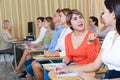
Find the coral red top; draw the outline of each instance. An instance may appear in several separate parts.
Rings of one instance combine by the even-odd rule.
[[[89,30],[88,31],[83,41],[79,46],[77,49],[74,49],[72,42],[72,38],[70,37],[72,37],[72,33],[68,34],[65,39],[66,54],[67,58],[68,56],[72,62],[77,62],[79,64],[85,64],[93,62],[96,58],[98,54],[100,45],[98,38],[95,39],[93,44],[88,44],[88,35],[91,33],[95,33],[93,31]]]

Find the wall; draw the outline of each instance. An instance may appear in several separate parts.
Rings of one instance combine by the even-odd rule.
[[[11,23],[12,25],[11,32],[13,36],[17,38],[18,37],[23,37],[27,35],[27,22],[32,21],[34,21],[36,24],[36,18],[40,16],[44,16],[44,17],[48,16],[52,16],[55,12],[56,9],[61,8],[67,8],[67,7],[72,9],[76,9],[80,10],[83,14],[85,18],[87,24],[89,16],[92,15],[99,17],[99,16],[102,11],[102,7],[103,3],[102,5],[103,0],[0,0],[0,30],[1,32],[2,26],[2,22],[4,19],[8,19]],[[36,34],[38,34],[39,30],[36,26]],[[85,26],[88,27],[88,25]]]

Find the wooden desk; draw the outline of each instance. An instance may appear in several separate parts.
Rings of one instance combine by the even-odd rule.
[[[51,57],[39,56],[34,56],[32,57],[38,61],[42,61],[51,60],[61,60],[63,58],[61,57]]]
[[[36,52],[34,53],[38,52],[42,52],[43,54],[44,50],[34,50],[28,49],[30,53],[32,53]]]
[[[50,71],[48,74],[50,79],[53,80],[78,80],[77,76],[73,77],[57,77],[57,75],[54,71]],[[93,76],[95,76],[95,73],[93,72],[89,73],[87,73]],[[81,80],[82,80],[82,79],[81,78]]]
[[[25,49],[29,50],[30,54],[32,52],[44,52],[44,49],[40,48],[36,48],[38,49],[31,47],[33,46],[29,46],[25,44],[24,47],[25,45]]]
[[[106,73],[108,69],[104,68],[102,69],[100,69],[94,73],[99,74]]]
[[[51,64],[43,64],[43,68],[46,70],[51,71],[53,71],[55,67],[59,65],[64,66],[66,65],[63,63],[53,63]]]

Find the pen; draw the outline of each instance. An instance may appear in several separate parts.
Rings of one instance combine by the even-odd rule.
[[[69,63],[66,64],[67,67],[71,62],[70,60]]]

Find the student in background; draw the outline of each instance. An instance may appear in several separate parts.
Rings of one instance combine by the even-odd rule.
[[[98,21],[97,17],[92,16],[90,17],[89,18],[89,23],[90,27],[89,30],[91,30],[97,33],[99,31],[97,29],[98,25]]]
[[[55,49],[56,44],[57,46],[57,41],[61,33],[64,28],[64,27],[65,26],[61,25],[60,20],[60,9],[57,9],[56,12],[53,17],[53,21],[55,25],[55,29],[52,39],[51,43],[48,45],[47,44],[45,48],[49,49],[45,51],[46,53],[46,51],[51,52],[53,52]],[[35,76],[37,80],[43,80],[44,77],[44,80],[48,80],[48,76],[47,76],[46,72],[44,72],[45,76],[45,78],[43,74],[43,69],[40,64],[41,63],[36,62],[38,61],[33,61],[32,64],[32,68]]]
[[[13,37],[10,33],[9,31],[11,27],[11,25],[9,21],[8,20],[4,20],[3,23],[3,28],[1,32],[0,33],[0,53],[4,54],[3,53],[5,54],[8,53],[14,54],[14,51],[12,46],[12,42],[19,41],[17,42],[24,40],[21,38],[17,39],[13,38]],[[17,50],[16,50],[18,54],[16,54],[17,56],[17,62],[18,64],[20,60],[23,52],[22,50],[17,48]]]
[[[47,32],[46,32],[44,37],[42,41],[40,42],[41,43],[36,46],[35,44],[34,47],[37,48],[37,47],[40,48],[44,49],[44,47],[45,45],[50,43],[53,35],[54,33],[54,26],[53,22],[52,17],[46,17],[44,20],[44,26],[47,30]],[[33,61],[37,63],[37,61],[35,61],[32,57],[32,55],[28,54],[30,53],[25,53],[24,56],[26,56],[27,61],[26,59],[25,63],[26,71],[28,74],[27,75],[31,77],[32,76],[34,75],[32,67],[32,63]],[[43,74],[41,73],[40,74],[38,79],[38,75],[37,77],[35,73],[35,78],[38,80],[40,80],[41,79],[42,80],[43,78]],[[41,70],[43,69],[37,68],[40,69],[36,72],[38,73],[43,71]],[[41,67],[41,65],[39,63],[38,61],[39,67]],[[25,55],[26,54],[28,55]],[[24,57],[23,56],[23,58],[24,58]],[[30,57],[30,56],[31,56],[31,57]],[[39,79],[39,78],[40,78],[40,79]]]
[[[45,44],[49,44],[51,42],[51,39],[54,32],[53,30],[54,30],[54,25],[53,22],[52,22],[53,20],[52,20],[52,17],[47,17],[45,18],[45,26],[44,27],[49,30],[45,33],[45,35],[42,41],[40,42],[41,45],[39,46],[39,44],[32,44],[32,47],[35,48],[35,47],[38,48],[38,47],[41,48],[40,46],[44,46]],[[13,73],[10,73],[13,74],[13,76],[16,76],[19,75],[20,72],[21,72],[21,68],[22,68],[26,60],[31,59],[29,62],[31,61],[32,64],[32,61],[35,59],[32,60],[31,58],[32,58],[32,55],[29,54],[29,50],[26,49],[23,54],[19,64],[18,64],[17,68],[13,71]],[[39,22],[40,21],[40,19],[43,20],[44,18],[41,18],[41,17],[37,18],[37,24],[39,26],[42,24]],[[46,22],[46,21],[48,21]],[[44,44],[42,45],[42,44]],[[47,23],[48,22],[48,23]]]
[[[54,52],[45,52],[44,55],[47,56],[65,56],[66,55],[65,52],[65,36],[71,32],[72,32],[72,31],[68,25],[67,25],[66,21],[66,17],[68,13],[69,11],[70,13],[70,9],[68,8],[63,8],[65,9],[61,9],[60,12],[60,23],[64,25],[64,29],[63,29],[57,42],[57,44],[55,48]]]
[[[72,31],[68,25],[67,25],[66,21],[66,17],[67,15],[70,11],[70,9],[68,8],[63,8],[65,9],[61,9],[60,12],[60,24],[64,25],[64,28],[60,34],[59,38],[58,38],[56,46],[54,50],[54,52],[48,51],[44,51],[44,55],[47,57],[60,56],[65,56],[66,55],[65,50],[65,36],[71,32],[72,32]],[[44,69],[44,73],[45,77],[44,75],[44,80],[49,80],[49,77],[47,76],[49,71],[45,70]],[[61,62],[61,60],[57,60],[56,62],[59,63],[57,62]]]
[[[47,51],[49,53],[50,52],[54,52],[55,50],[55,48],[57,44],[57,42],[63,29],[64,29],[64,25],[60,23],[60,13],[59,15],[60,11],[61,10],[57,10],[55,16],[59,16],[58,19],[59,17],[59,22],[57,22],[54,18],[53,16],[53,21],[55,24],[55,30],[50,44],[46,45],[45,48],[49,50],[46,50],[45,53]],[[56,26],[56,24],[57,24],[57,25]]]
[[[72,33],[68,34],[65,38],[66,55],[67,56],[63,58],[63,62],[66,64],[68,64],[72,62],[75,62],[79,64],[80,65],[82,65],[90,63],[94,61],[98,55],[99,49],[100,44],[98,39],[96,37],[98,36],[95,34],[96,33],[90,30],[86,30],[85,27],[85,23],[84,18],[82,14],[82,13],[75,9],[74,10],[70,10],[72,11],[68,13],[67,18],[67,22],[73,29]],[[64,72],[62,73],[67,72],[67,70],[70,71],[66,68],[68,67],[66,66],[61,68],[57,67],[56,68],[56,72],[59,73],[60,71],[60,74],[62,70]],[[72,67],[73,66],[68,66],[71,67]],[[71,69],[73,68],[69,68]],[[58,69],[60,70],[57,70]]]
[[[45,34],[47,30],[44,26],[44,17],[38,17],[37,20],[37,27],[40,28],[39,36],[38,37],[36,40],[31,42],[31,44],[37,44],[42,41]]]
[[[36,44],[32,46],[35,48],[38,48],[45,49],[45,45],[49,44],[51,41],[52,37],[54,33],[54,27],[55,29],[52,17],[47,17],[45,18],[44,19],[44,26],[47,30],[47,33],[46,31],[44,38],[43,36],[43,40],[38,43],[40,44]]]

